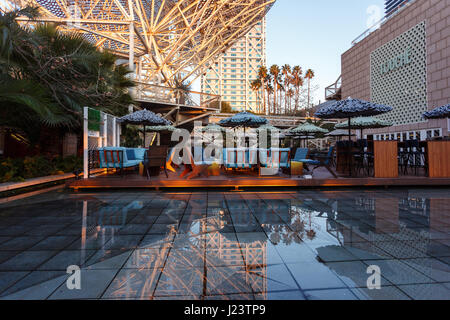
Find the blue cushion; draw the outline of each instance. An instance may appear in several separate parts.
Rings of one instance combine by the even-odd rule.
[[[130,160],[126,162],[122,165],[126,168],[128,168],[137,166],[142,162],[139,160]]]
[[[127,159],[131,161],[136,160],[135,151],[132,149],[127,149],[126,151],[127,155]]]
[[[283,165],[284,164],[288,163],[289,157],[288,159],[289,155],[289,152],[285,151],[284,151],[282,152],[281,153],[280,161]]]
[[[321,162],[316,160],[306,159],[298,161],[301,162],[305,163],[303,164],[317,165],[321,165]]]
[[[135,150],[134,148],[135,160],[139,160],[143,161],[145,157],[146,149],[142,148],[136,148]],[[131,160],[130,158],[129,160]]]
[[[296,151],[296,152],[295,156],[293,160],[302,159],[306,159],[307,156],[309,151],[307,148],[298,148]]]

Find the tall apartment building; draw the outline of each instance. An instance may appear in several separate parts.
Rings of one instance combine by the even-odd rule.
[[[222,101],[229,102],[233,110],[240,111],[256,111],[258,105],[262,99],[261,92],[256,92],[251,89],[251,83],[258,77],[258,70],[261,66],[266,64],[266,23],[265,18],[259,22],[242,38],[231,47],[218,59],[201,79],[202,92],[222,96]]]

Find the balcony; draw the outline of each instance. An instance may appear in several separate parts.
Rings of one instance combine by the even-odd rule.
[[[342,80],[342,76],[339,76],[335,83],[325,88],[325,97],[327,101],[332,100],[341,100],[342,98],[341,94]]]

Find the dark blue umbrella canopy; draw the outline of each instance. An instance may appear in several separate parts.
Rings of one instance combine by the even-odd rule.
[[[262,117],[257,116],[253,114],[247,112],[243,112],[237,114],[232,117],[222,120],[218,123],[222,126],[227,127],[259,127],[263,125],[268,124],[268,120]]]
[[[450,104],[440,107],[428,112],[425,112],[423,115],[425,119],[441,119],[450,118]]]
[[[123,123],[136,125],[155,126],[170,126],[171,122],[157,115],[153,112],[148,110],[141,110],[117,119],[118,123]]]
[[[392,111],[393,108],[389,106],[374,103],[358,99],[347,98],[349,99],[334,102],[323,107],[316,112],[315,116],[322,119],[339,119],[343,118],[366,117],[378,115]]]

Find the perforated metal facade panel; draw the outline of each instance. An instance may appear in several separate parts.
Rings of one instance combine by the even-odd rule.
[[[396,125],[400,125],[423,122],[422,114],[427,110],[427,64],[426,41],[426,23],[422,22],[371,53],[371,101],[384,104],[394,107],[393,111],[379,117],[385,120],[390,120]]]

